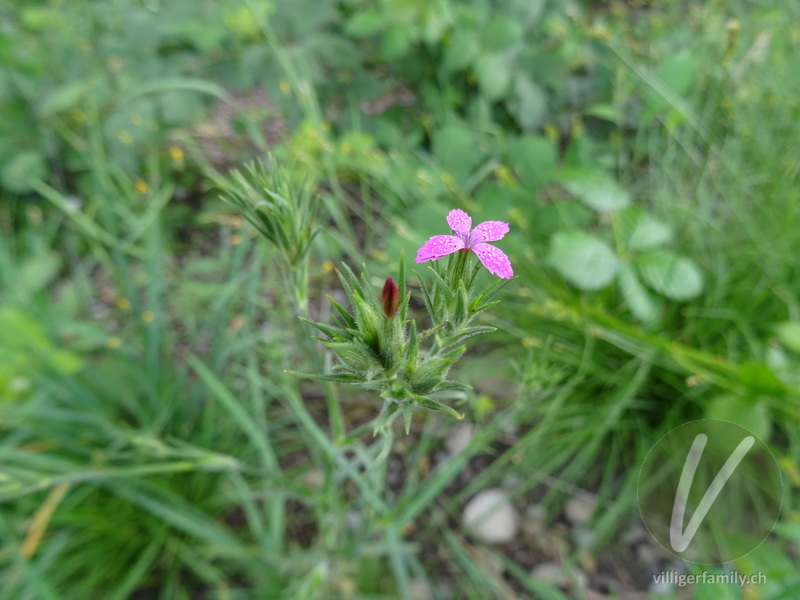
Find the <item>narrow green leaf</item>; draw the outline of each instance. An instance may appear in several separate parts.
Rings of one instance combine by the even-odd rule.
[[[449,304],[452,300],[452,292],[449,285],[446,283],[444,279],[435,268],[428,266],[434,278],[434,285],[433,292],[434,298],[440,295],[444,297],[444,303]]]
[[[352,304],[355,305],[355,298],[357,297],[365,298],[365,295],[361,285],[354,273],[346,263],[342,263],[343,273],[336,268],[336,272]]]
[[[344,329],[327,325],[322,323],[318,323],[304,317],[299,317],[300,320],[309,324],[326,335],[332,340],[338,340],[336,341],[352,339],[352,335],[349,330]],[[327,341],[326,339],[321,341]]]
[[[417,404],[421,406],[438,412],[442,412],[452,416],[459,420],[463,419],[464,415],[460,413],[453,408],[433,399],[415,394],[412,397]]]
[[[428,358],[419,364],[411,375],[410,381],[413,391],[418,394],[425,394],[433,390],[436,385],[445,379],[447,372],[455,361],[449,358],[435,357],[437,358]]]
[[[374,429],[373,430],[373,436],[377,435],[378,431],[379,431],[390,423],[396,415],[400,408],[400,404],[394,400],[386,399],[382,408],[376,420]]]
[[[399,317],[402,323],[406,321],[408,305],[410,297],[407,291],[406,271],[405,262],[405,255],[404,250],[401,250],[400,259],[398,281],[398,288],[400,301],[399,312]]]
[[[482,309],[478,308],[482,302],[490,300],[515,278],[503,279],[498,278],[478,295],[470,304],[470,312],[476,312]]]
[[[189,355],[187,362],[200,377],[213,395],[227,411],[233,421],[241,428],[255,448],[259,450],[265,465],[272,465],[277,464],[275,453],[267,441],[267,435],[256,425],[259,421],[247,412],[242,404],[237,400],[223,383],[197,357]]]
[[[357,329],[357,324],[355,318],[338,302],[329,295],[326,295],[326,297],[337,312],[341,317],[348,328],[353,329]],[[308,321],[313,324],[314,322]]]
[[[190,78],[172,77],[170,78],[152,80],[144,83],[138,82],[132,93],[125,98],[122,104],[129,102],[135,99],[148,94],[154,94],[173,91],[192,91],[209,95],[225,102],[231,102],[231,95],[222,87],[210,81],[196,78]]]
[[[419,282],[420,288],[423,294],[423,299],[425,303],[426,309],[434,325],[436,325],[436,313],[434,309],[433,299],[432,299],[428,289],[424,281],[420,280]]]
[[[412,403],[408,402],[403,405],[401,410],[402,410],[404,422],[405,429],[405,433],[408,435],[410,432],[410,427],[412,419],[414,407]]]
[[[283,372],[300,378],[305,379],[338,383],[345,383],[349,384],[362,382],[361,378],[355,375],[342,373],[338,374],[315,374],[299,372],[291,370],[287,370]]]
[[[364,346],[358,343],[348,342],[329,342],[322,342],[329,349],[347,366],[354,371],[361,372],[366,372],[371,368],[375,368],[380,366],[376,361],[374,355]]]

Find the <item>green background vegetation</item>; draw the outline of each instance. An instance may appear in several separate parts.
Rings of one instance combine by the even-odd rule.
[[[647,451],[663,433],[691,419],[720,418],[743,424],[767,441],[784,472],[783,516],[767,542],[734,566],[743,572],[763,571],[769,582],[756,587],[696,586],[692,598],[794,598],[799,593],[800,371],[800,203],[797,196],[800,167],[800,7],[785,1],[558,2],[545,0],[109,0],[7,0],[0,9],[0,577],[1,600],[84,598],[411,598],[422,584],[443,598],[583,598],[583,591],[539,582],[511,548],[482,548],[460,526],[461,507],[481,488],[504,486],[519,506],[541,503],[552,523],[576,489],[597,497],[588,548],[565,542],[560,560],[570,566],[625,555],[624,528],[637,521],[636,476]],[[367,263],[378,287],[430,235],[443,233],[444,217],[452,207],[512,224],[502,246],[519,276],[481,322],[500,328],[468,353],[451,376],[474,386],[457,408],[477,429],[465,451],[442,459],[442,440],[458,422],[445,415],[417,413],[408,439],[398,430],[393,446],[370,433],[381,403],[371,394],[297,379],[283,372],[327,366],[309,328],[296,317],[301,299],[278,267],[279,255],[220,197],[231,189],[230,169],[266,154],[306,179],[320,200],[309,268],[308,311],[316,321],[330,318],[325,294],[341,294],[332,265]]]

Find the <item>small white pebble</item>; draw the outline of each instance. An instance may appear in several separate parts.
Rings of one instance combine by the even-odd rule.
[[[361,528],[362,524],[362,519],[359,511],[352,510],[347,512],[345,520],[346,522],[347,529],[351,531],[355,531]]]
[[[474,425],[469,423],[463,423],[455,426],[447,432],[445,440],[445,447],[450,455],[456,455],[468,447],[474,435]]]
[[[567,588],[576,585],[581,589],[587,589],[589,583],[588,576],[580,569],[576,567],[569,567],[550,561],[535,566],[531,571],[531,575],[543,582],[563,588]]]
[[[595,508],[595,502],[580,496],[575,496],[568,500],[564,508],[565,516],[570,523],[576,526],[581,526],[590,520]]]
[[[430,587],[423,581],[419,579],[413,579],[409,582],[409,586],[412,598],[416,600],[434,600],[433,594]]]
[[[518,513],[504,492],[498,488],[492,488],[480,492],[469,501],[463,510],[463,522],[466,528],[478,539],[489,544],[499,544],[509,542],[517,536],[520,521]]]
[[[540,504],[534,504],[529,506],[525,510],[524,517],[522,526],[526,534],[531,537],[539,537],[545,535],[546,525],[546,521],[547,515],[544,506]]]
[[[586,549],[591,548],[594,544],[596,537],[593,531],[582,527],[578,527],[573,530],[573,538],[577,547],[581,549]]]

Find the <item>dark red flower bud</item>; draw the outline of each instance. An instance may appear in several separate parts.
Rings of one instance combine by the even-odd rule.
[[[388,319],[392,318],[395,314],[398,308],[399,302],[399,290],[392,278],[387,278],[382,291],[381,300],[385,316]]]

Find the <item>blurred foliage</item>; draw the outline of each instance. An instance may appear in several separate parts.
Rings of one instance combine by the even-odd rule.
[[[635,515],[635,474],[657,436],[691,418],[722,418],[746,425],[770,444],[786,476],[784,515],[772,538],[736,565],[742,572],[768,571],[763,598],[789,598],[797,587],[797,487],[800,483],[800,333],[798,159],[798,5],[775,0],[690,2],[506,0],[6,0],[0,7],[0,465],[0,599],[110,597],[326,598],[421,597],[419,585],[441,598],[566,597],[503,550],[479,547],[458,524],[465,500],[488,486],[509,487],[518,505],[542,504],[553,519],[576,487],[596,494],[601,507],[592,519],[590,547],[559,539],[556,560],[586,566],[621,554],[621,527]],[[311,343],[295,307],[307,304],[314,321],[328,322],[326,293],[342,300],[332,263],[367,264],[377,290],[402,249],[407,255],[439,230],[442,217],[456,205],[481,220],[510,221],[504,245],[520,278],[497,306],[496,333],[453,373],[475,387],[457,407],[477,427],[468,448],[441,460],[443,420],[414,421],[409,445],[375,445],[361,399],[333,385],[303,387],[283,371],[328,371],[331,358]],[[295,262],[254,240],[252,228],[218,197],[232,192],[230,168],[268,153],[292,175],[306,173],[320,233],[298,228]],[[745,597],[750,591],[713,586],[695,590],[695,597]],[[259,208],[252,181],[241,176],[240,202]],[[293,279],[309,287],[293,297]]]

